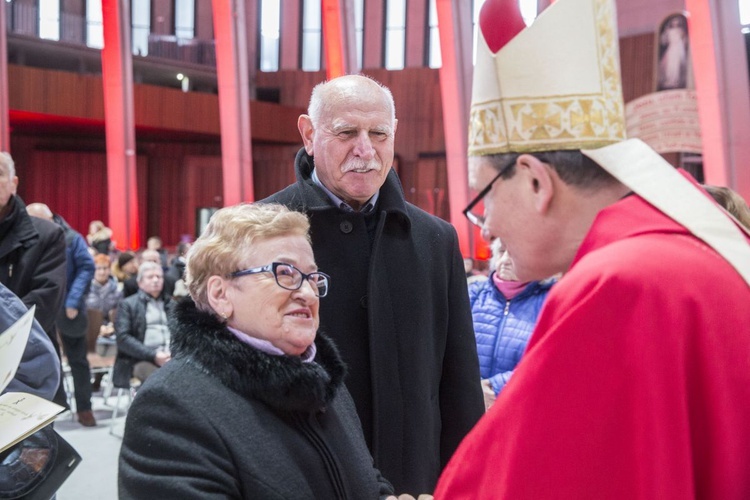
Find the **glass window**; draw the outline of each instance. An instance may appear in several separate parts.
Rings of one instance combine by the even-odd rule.
[[[59,0],[39,0],[39,37],[41,38],[53,40],[59,40],[60,36],[60,4]]]
[[[740,23],[744,26],[750,25],[750,0],[739,0]]]
[[[387,0],[386,9],[385,50],[385,65],[386,69],[394,70],[403,69],[405,64],[405,41],[406,7],[406,0]]]
[[[174,24],[176,37],[186,39],[192,39],[195,35],[195,0],[175,0],[175,20]]]
[[[429,5],[428,21],[429,37],[429,56],[428,64],[430,68],[440,68],[442,64],[440,41],[438,23],[438,19],[436,5],[436,0],[430,0]]]
[[[363,54],[364,32],[364,0],[354,0],[354,7],[355,29],[357,69],[361,70],[363,63]]]
[[[280,24],[280,4],[279,0],[261,0],[261,8],[260,71],[278,71],[279,67],[279,46]]]
[[[146,56],[148,53],[148,40],[150,32],[151,12],[151,0],[132,0],[132,11],[131,15],[132,35],[132,51],[134,55]]]
[[[301,67],[303,71],[318,71],[321,67],[322,24],[321,11],[321,0],[304,0],[303,4],[302,21],[302,54]]]
[[[102,0],[86,0],[86,44],[90,47],[100,49],[104,47],[103,38],[103,28],[102,5]]]

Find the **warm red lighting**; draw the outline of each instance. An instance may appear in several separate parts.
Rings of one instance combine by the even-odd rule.
[[[326,75],[328,80],[346,74],[346,70],[344,62],[344,47],[342,26],[341,19],[341,11],[340,0],[322,0],[322,18],[323,38],[325,47],[326,67]]]

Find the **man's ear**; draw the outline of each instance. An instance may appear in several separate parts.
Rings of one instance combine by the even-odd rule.
[[[552,168],[534,156],[529,154],[522,154],[517,158],[516,168],[525,172],[527,184],[533,197],[533,204],[536,210],[541,214],[545,214],[549,209],[555,193],[555,185],[553,179]]]
[[[314,156],[313,145],[313,136],[314,130],[311,118],[307,115],[303,114],[298,117],[298,129],[302,138],[306,151],[310,156]]]
[[[233,305],[227,298],[228,283],[224,278],[214,275],[209,278],[206,284],[207,297],[210,306],[220,316],[226,319],[232,315],[233,311]]]
[[[12,190],[12,194],[15,195],[17,193],[17,189],[19,181],[19,180],[18,176],[14,176],[12,182],[13,186]]]

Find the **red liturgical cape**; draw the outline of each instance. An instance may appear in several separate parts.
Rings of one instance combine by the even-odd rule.
[[[525,354],[514,375],[493,406],[462,443],[441,476],[435,495],[435,499],[550,499],[687,499],[691,498],[750,499],[750,286],[713,250],[637,196],[630,196],[600,212],[568,272],[551,291]]]

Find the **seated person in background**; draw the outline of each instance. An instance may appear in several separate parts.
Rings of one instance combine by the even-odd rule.
[[[469,288],[469,293],[480,367],[481,382],[484,395],[486,409],[490,408],[498,395],[512,375],[515,368],[524,352],[547,294],[556,280],[553,278],[541,281],[520,282],[515,274],[512,259],[497,237],[491,244],[492,254],[490,265],[492,271],[488,280],[471,284]]]
[[[109,254],[109,252],[112,247],[112,242],[111,238],[112,234],[112,230],[104,225],[103,221],[95,220],[90,223],[89,232],[86,236],[87,244],[99,254]]]
[[[20,363],[15,375],[3,392],[26,392],[43,398],[52,401],[57,391],[60,382],[61,372],[60,359],[51,341],[36,319],[35,319]],[[20,318],[28,309],[18,297],[0,282],[0,333],[2,333]]]
[[[107,349],[107,342],[102,343],[102,350],[97,342],[97,352],[102,356],[110,356],[114,354],[115,350],[114,348],[115,330],[112,320],[122,298],[122,293],[118,288],[116,279],[110,274],[110,259],[107,255],[99,254],[94,257],[95,269],[94,277],[91,282],[90,290],[86,300],[86,305],[88,309],[94,309],[100,311],[103,316],[103,320],[99,333],[100,338],[110,338],[112,342],[111,349]]]
[[[136,254],[131,251],[126,251],[119,254],[116,261],[113,263],[111,271],[113,276],[117,279],[119,289],[123,291],[124,283],[130,278],[136,276],[138,269],[138,262]]]
[[[738,193],[727,187],[710,185],[702,185],[713,198],[720,205],[739,221],[745,228],[750,229],[750,209],[747,203]]]
[[[167,325],[166,311],[171,299],[163,294],[163,273],[160,265],[152,262],[145,262],[139,267],[137,278],[139,290],[136,294],[126,298],[120,303],[115,320],[115,326],[117,345],[117,355],[113,372],[113,383],[115,387],[128,387],[132,376],[143,382],[158,368],[164,365],[170,358],[170,332]]]
[[[245,204],[219,209],[188,253],[187,278],[191,299],[181,300],[170,314],[175,359],[156,372],[141,388],[128,413],[119,464],[119,498],[195,498],[245,498],[327,499],[332,498],[382,498],[392,493],[392,487],[374,468],[351,397],[344,385],[345,367],[332,341],[319,332],[319,300],[328,292],[329,278],[317,269],[308,235],[309,223],[306,216],[277,205]]]
[[[164,274],[163,279],[164,279],[163,292],[167,296],[172,298],[175,286],[175,280],[164,272],[164,268],[161,264],[161,258],[159,252],[153,249],[146,249],[141,252],[139,260],[141,265],[146,262],[152,262],[161,266]],[[124,282],[123,291],[123,297],[128,297],[134,294],[140,289],[135,275]]]
[[[162,270],[166,272],[168,268],[168,252],[163,246],[161,238],[157,236],[153,236],[148,238],[147,243],[147,250],[151,250],[156,251],[159,258],[159,262],[162,267]]]

